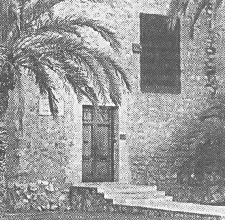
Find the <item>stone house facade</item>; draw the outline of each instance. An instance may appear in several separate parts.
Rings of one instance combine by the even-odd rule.
[[[129,0],[116,4],[112,7],[100,4],[89,4],[84,1],[79,4],[71,3],[71,6],[63,6],[59,11],[68,14],[76,10],[91,17],[102,20],[117,31],[122,43],[121,55],[124,67],[129,73],[133,89],[130,94],[122,88],[123,96],[122,105],[116,108],[110,103],[102,111],[105,117],[94,117],[94,111],[87,101],[78,102],[75,93],[65,90],[59,83],[59,96],[62,101],[61,115],[55,120],[49,115],[45,97],[40,97],[39,92],[33,81],[23,77],[24,104],[23,127],[20,126],[19,115],[11,114],[9,121],[16,128],[13,137],[18,143],[13,152],[15,159],[11,159],[17,164],[22,175],[21,179],[32,181],[40,179],[48,179],[60,184],[65,182],[74,184],[84,181],[108,181],[131,182],[137,184],[157,184],[162,186],[176,182],[176,173],[170,173],[167,169],[169,165],[165,159],[165,155],[169,146],[173,145],[171,136],[174,129],[178,126],[180,122],[197,114],[206,104],[208,92],[204,87],[205,82],[204,75],[204,50],[207,31],[203,13],[201,20],[196,25],[194,41],[188,38],[188,19],[181,20],[180,37],[180,48],[181,90],[178,94],[164,93],[142,93],[140,87],[140,54],[132,52],[132,43],[140,44],[140,13],[166,15],[169,1],[161,1],[160,4],[153,0]],[[218,81],[220,86],[219,91],[223,91],[224,83],[223,68],[224,50],[223,38],[216,40],[217,47]],[[16,108],[17,97],[15,92],[11,97],[11,104]],[[94,119],[98,121],[97,131],[93,124]],[[217,25],[222,19],[222,13],[219,13]],[[106,145],[108,150],[103,151]],[[98,144],[98,150],[94,149]]]

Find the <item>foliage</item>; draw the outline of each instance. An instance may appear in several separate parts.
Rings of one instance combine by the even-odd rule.
[[[207,175],[213,175],[217,176],[219,181],[224,181],[225,175],[224,176],[225,166],[225,152],[224,148],[225,142],[225,123],[224,119],[225,113],[224,102],[224,98],[218,96],[216,100],[211,101],[208,108],[202,111],[198,117],[192,117],[191,119],[187,119],[183,120],[183,123],[179,125],[173,134],[173,145],[170,150],[172,157],[171,159],[176,161],[182,161],[179,163],[175,163],[172,168],[173,170],[177,172],[178,180],[180,183],[189,185],[198,184],[207,184]],[[181,157],[179,152],[185,152]]]
[[[14,184],[14,186],[8,190],[9,194],[10,204],[13,210],[12,211],[20,212],[35,211],[45,211],[49,210],[53,211],[58,210],[65,211],[70,210],[69,197],[68,192],[67,190],[61,191],[60,190],[55,188],[53,184],[47,181],[42,181],[40,180],[35,183],[23,184]]]
[[[47,94],[52,115],[56,116],[58,112],[56,92],[57,83],[54,80],[56,75],[63,82],[65,86],[69,85],[79,97],[85,96],[92,102],[94,106],[98,105],[99,100],[103,100],[105,104],[110,99],[118,106],[121,102],[121,87],[123,82],[128,90],[130,86],[128,79],[127,74],[119,63],[113,57],[118,56],[120,49],[120,44],[114,31],[106,27],[99,21],[74,15],[67,16],[63,18],[54,13],[54,9],[57,4],[67,0],[2,0],[0,3],[0,16],[1,20],[0,29],[0,118],[6,111],[8,106],[9,90],[13,90],[17,86],[19,87],[21,83],[21,76],[28,71],[29,75],[33,76],[41,94]],[[83,28],[88,28],[97,33],[103,42],[108,42],[111,49],[111,54],[108,54],[98,48],[94,48],[86,42],[81,33]],[[7,129],[2,128],[4,135],[0,136],[1,161],[5,162],[5,154],[8,145],[7,138]],[[23,190],[18,202],[23,206],[27,199]],[[23,104],[19,101],[18,112],[22,112]],[[103,2],[103,0],[88,0],[92,2]],[[5,172],[5,164],[3,164],[1,171]],[[25,95],[20,92],[19,97]],[[6,172],[10,173],[9,168]]]
[[[57,100],[54,93],[55,86],[52,80],[52,74],[51,70],[57,74],[65,84],[71,85],[76,94],[86,96],[93,104],[97,105],[100,97],[107,101],[107,93],[109,93],[112,100],[116,105],[120,104],[121,99],[120,86],[120,80],[124,81],[127,88],[130,88],[127,76],[123,69],[112,57],[97,49],[85,44],[81,36],[80,31],[81,27],[88,27],[101,35],[102,39],[109,42],[111,47],[118,52],[120,44],[116,37],[115,33],[102,25],[99,21],[82,17],[70,16],[63,19],[53,14],[53,7],[58,3],[64,0],[55,0],[49,1],[41,0],[37,1],[19,0],[16,1],[8,0],[0,13],[5,19],[4,25],[0,29],[1,33],[0,50],[0,79],[0,91],[7,97],[9,90],[13,90],[18,80],[25,69],[29,70],[34,76],[41,93],[48,93],[50,109],[53,115],[57,115]],[[6,111],[7,105],[4,106]]]
[[[168,13],[170,20],[170,27],[174,28],[173,27],[175,26],[178,19],[179,18],[186,15],[188,9],[192,6],[193,8],[193,14],[189,15],[190,17],[191,15],[191,36],[193,33],[195,24],[199,18],[202,12],[206,7],[209,3],[213,2],[213,4],[212,13],[215,15],[217,11],[221,6],[223,2],[223,0],[212,0],[214,1],[208,0],[172,0],[170,3],[170,5]]]
[[[182,15],[186,15],[187,9],[190,8],[194,11],[187,16],[191,17],[190,34],[191,38],[193,38],[194,32],[194,26],[197,21],[199,18],[203,10],[207,11],[206,12],[207,18],[208,33],[206,53],[207,57],[205,61],[206,69],[205,74],[207,78],[207,82],[205,86],[206,87],[208,88],[212,96],[213,97],[214,97],[218,88],[216,77],[216,73],[215,60],[216,49],[213,44],[214,44],[215,38],[215,33],[212,20],[213,16],[216,17],[216,13],[218,9],[219,8],[220,8],[223,2],[223,0],[197,0],[199,1],[184,0],[180,1],[176,0],[172,0],[170,4],[169,13],[168,11],[169,19],[169,27],[173,29],[175,26],[177,22]]]

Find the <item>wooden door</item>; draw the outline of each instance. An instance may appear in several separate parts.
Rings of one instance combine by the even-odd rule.
[[[100,107],[97,112],[92,106],[83,106],[83,147],[82,170],[82,182],[110,182],[114,180],[114,128],[115,122],[114,117],[114,113],[116,109],[112,107]]]

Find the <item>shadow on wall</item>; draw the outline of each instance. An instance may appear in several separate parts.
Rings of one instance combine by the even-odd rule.
[[[176,180],[176,184],[180,186],[180,191],[171,189],[171,194],[175,194],[175,191],[180,192],[175,195],[175,200],[201,203],[222,204],[225,200],[225,151],[224,147],[225,143],[225,100],[224,95],[219,95],[216,99],[210,100],[206,109],[201,111],[198,117],[185,120],[176,128],[172,136],[173,142],[168,151],[167,157],[168,157],[169,172],[173,175],[177,176]]]

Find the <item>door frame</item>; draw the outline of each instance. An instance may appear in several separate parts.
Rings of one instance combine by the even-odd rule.
[[[99,106],[100,110],[102,108],[107,108],[105,109],[110,110],[110,149],[111,151],[110,166],[111,173],[110,182],[113,182],[118,181],[119,171],[119,151],[118,153],[119,147],[119,107],[115,106],[110,106],[106,105],[108,106]],[[96,115],[94,107],[91,105],[82,105],[82,128],[85,123],[84,122],[83,113],[85,108],[88,108],[93,109],[93,117],[92,121],[93,123],[97,121],[96,119]],[[97,126],[97,124],[93,124],[92,138],[92,140],[96,138],[94,137],[96,134],[94,130],[95,130],[95,126]],[[92,168],[92,182],[95,182],[93,173],[97,167],[93,167],[95,168]],[[83,135],[82,136],[82,151],[83,149]],[[84,182],[83,177],[83,169],[82,172],[82,182]],[[83,166],[83,156],[82,158],[82,168]],[[92,143],[92,147],[93,145],[95,143]],[[83,134],[83,130],[82,133]]]

